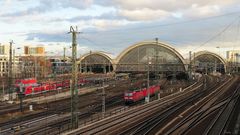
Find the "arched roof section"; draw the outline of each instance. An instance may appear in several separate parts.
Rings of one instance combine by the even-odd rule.
[[[104,52],[98,51],[94,52],[91,52],[87,53],[80,57],[79,61],[78,59],[78,64],[83,61],[87,59],[88,59],[89,62],[94,62],[92,63],[88,63],[91,64],[103,64],[107,63],[106,64],[110,62],[111,63],[109,64],[113,64],[113,60],[112,60],[111,56]],[[107,62],[108,60],[109,62]]]
[[[227,64],[226,60],[219,55],[215,53],[207,51],[200,51],[196,53],[195,54],[195,59],[196,59],[201,56],[205,56],[209,55],[215,57],[216,58],[222,63],[226,66]],[[208,58],[206,57],[205,57],[206,59]]]
[[[116,59],[116,63],[118,64],[133,63],[134,61],[137,62],[146,62],[146,56],[153,57],[160,57],[155,59],[162,59],[165,63],[166,64],[178,64],[183,66],[185,71],[186,71],[186,68],[184,59],[181,54],[168,44],[162,42],[150,41],[145,41],[133,45],[127,48],[118,55]],[[158,63],[161,61],[159,60],[157,63]]]
[[[215,57],[218,61],[216,62],[221,63],[222,63],[224,67],[225,71],[227,71],[227,61],[219,55],[215,53],[207,51],[200,51],[196,53],[195,54],[195,58],[192,59],[192,61],[200,60],[206,62],[208,61],[213,63],[215,62],[215,58],[214,60]]]

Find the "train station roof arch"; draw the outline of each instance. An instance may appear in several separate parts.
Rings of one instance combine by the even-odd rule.
[[[180,53],[168,44],[162,42],[150,41],[143,41],[145,42],[140,42],[133,45],[127,48],[119,54],[115,60],[118,65],[123,64],[143,63],[147,63],[147,57],[149,57],[157,60],[159,61],[155,63],[163,63],[171,65],[177,64],[183,67],[183,70],[186,71],[186,64],[184,59]]]
[[[215,59],[219,60],[217,61],[223,64],[225,71],[227,71],[227,61],[219,55],[215,53],[211,52],[204,50],[206,51],[200,51],[195,53],[195,57],[191,60],[196,61],[197,59],[199,60],[207,62],[215,62]]]
[[[81,62],[83,65],[85,61],[86,62],[88,63],[86,64],[111,64],[111,65],[113,64],[113,60],[109,54],[105,52],[100,51],[92,52],[90,50],[90,52],[83,55],[82,55],[78,61],[78,65]]]

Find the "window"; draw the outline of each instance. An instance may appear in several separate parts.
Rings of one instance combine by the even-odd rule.
[[[133,93],[125,93],[125,96],[133,96]]]

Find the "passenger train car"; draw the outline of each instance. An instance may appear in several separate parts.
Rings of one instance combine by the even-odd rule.
[[[147,96],[148,89],[145,86],[144,88],[140,88],[129,92],[125,92],[124,95],[124,99],[126,104],[127,104],[139,101],[143,99]],[[151,96],[160,91],[160,85],[153,85],[149,87],[149,92],[150,96]]]
[[[31,79],[25,79],[17,80],[15,86],[15,88],[18,93],[21,92],[25,95],[31,95],[45,92],[50,91],[66,88],[70,88],[70,80],[59,81],[55,82],[39,83],[37,83],[37,80],[33,78],[29,78]],[[79,81],[78,79],[78,86],[81,86],[86,84],[90,82],[89,81],[84,79],[80,79]]]

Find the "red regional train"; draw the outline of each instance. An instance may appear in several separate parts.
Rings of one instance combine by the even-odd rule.
[[[126,104],[127,104],[139,101],[143,99],[147,96],[147,93],[148,89],[146,88],[143,88],[129,92],[125,92],[124,95],[124,99]],[[150,96],[151,96],[160,91],[160,85],[153,85],[149,87]]]
[[[22,91],[24,95],[31,95],[45,92],[54,90],[66,88],[70,88],[70,80],[59,81],[55,82],[43,83],[37,83],[37,80],[33,78],[29,78],[31,79],[26,79],[16,80],[15,88],[18,93],[20,92],[20,86],[22,87]],[[88,83],[89,81],[84,79],[80,79],[79,81],[78,79],[78,86],[83,85]]]

